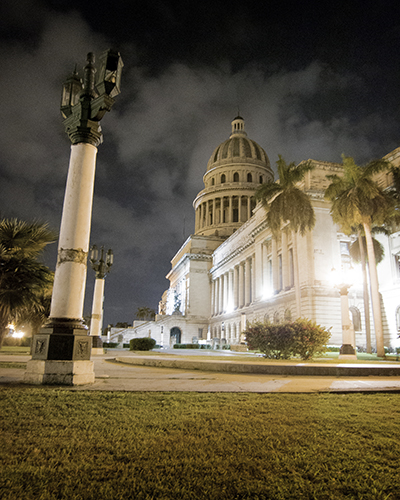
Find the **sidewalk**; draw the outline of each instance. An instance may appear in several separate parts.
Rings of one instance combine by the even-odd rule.
[[[335,363],[331,364],[317,363],[271,363],[258,357],[241,362],[236,352],[233,359],[231,354],[223,354],[225,359],[212,359],[221,357],[221,353],[198,353],[157,352],[141,355],[125,351],[110,351],[100,356],[93,356],[95,379],[94,384],[82,386],[62,386],[68,390],[140,391],[224,392],[291,393],[380,391],[400,391],[400,363],[389,363],[384,361],[375,364]],[[12,368],[0,368],[0,386],[23,385],[24,369]],[[19,356],[0,355],[0,362],[27,362],[30,356]],[[200,355],[208,359],[196,359]]]

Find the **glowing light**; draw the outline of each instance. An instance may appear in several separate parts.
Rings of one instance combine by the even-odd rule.
[[[24,332],[19,330],[20,331],[14,331],[12,335],[13,338],[22,338],[24,336]]]
[[[263,300],[266,300],[272,297],[273,295],[273,290],[271,286],[269,285],[265,285],[263,289],[263,295],[262,293]]]
[[[232,313],[234,310],[234,305],[232,300],[230,300],[227,305],[226,309],[226,313]]]

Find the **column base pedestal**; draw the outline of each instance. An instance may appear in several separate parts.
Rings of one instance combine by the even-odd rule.
[[[92,343],[91,355],[100,355],[104,354],[103,344],[102,340],[100,336],[90,336]]]
[[[339,359],[356,360],[357,360],[357,357],[356,352],[354,348],[351,344],[343,344],[340,349],[339,355]]]
[[[24,375],[24,382],[39,385],[83,385],[95,383],[95,376],[93,366],[93,362],[88,360],[73,361],[69,360],[41,360],[33,359],[28,361],[26,371]]]

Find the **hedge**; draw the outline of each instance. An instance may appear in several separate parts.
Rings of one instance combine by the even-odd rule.
[[[130,339],[130,350],[135,351],[148,351],[152,350],[155,346],[157,341],[149,337],[145,337],[143,338]]]

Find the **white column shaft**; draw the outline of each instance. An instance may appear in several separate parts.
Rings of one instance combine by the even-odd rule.
[[[102,325],[103,317],[103,309],[104,293],[105,279],[97,278],[95,281],[95,285],[93,298],[91,319],[90,334],[93,336],[101,336]]]
[[[80,143],[71,146],[71,154],[60,231],[57,263],[54,282],[50,317],[78,319],[82,319],[86,279],[87,261],[90,233],[97,148],[92,145],[84,143]]]

